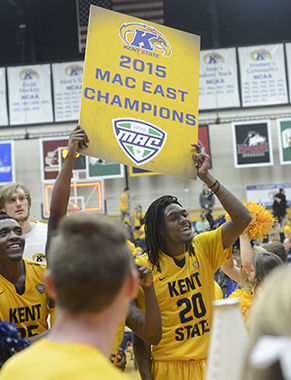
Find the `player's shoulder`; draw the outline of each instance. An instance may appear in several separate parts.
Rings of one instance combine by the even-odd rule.
[[[146,252],[144,253],[140,256],[136,258],[136,263],[140,265],[143,265],[147,267],[150,267],[151,264],[149,260],[148,254]]]
[[[23,262],[24,261],[26,266],[33,269],[35,271],[40,272],[44,272],[46,269],[46,264],[42,262],[38,262],[25,258],[23,258]]]

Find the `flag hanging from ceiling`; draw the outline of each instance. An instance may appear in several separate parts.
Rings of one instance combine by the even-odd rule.
[[[86,42],[89,11],[91,4],[116,11],[121,13],[126,14],[156,23],[163,24],[164,20],[164,15],[163,0],[76,0],[77,16],[78,27],[79,49],[81,53],[85,53]]]

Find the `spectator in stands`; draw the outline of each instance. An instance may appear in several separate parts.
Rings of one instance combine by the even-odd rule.
[[[0,209],[12,217],[18,222],[22,229],[23,235],[25,239],[25,248],[23,253],[23,257],[32,260],[45,262],[45,249],[47,234],[47,223],[35,222],[29,220],[29,216],[31,204],[31,196],[27,187],[21,182],[10,183],[2,187],[0,191]]]
[[[273,205],[272,204],[273,212],[273,216],[277,219],[280,224],[286,213],[287,205],[285,193],[285,190],[282,188],[280,188],[278,193],[275,195]]]
[[[211,192],[205,183],[203,186],[203,189],[199,196],[199,203],[203,213],[204,213],[208,222],[209,222],[210,228],[211,230],[213,227],[214,223],[212,215],[212,211],[215,201],[214,197],[213,196],[209,196],[211,195]]]
[[[120,211],[121,221],[122,223],[125,217],[130,217],[130,191],[129,187],[125,187],[120,199]]]
[[[210,230],[210,225],[206,217],[204,212],[203,211],[200,215],[200,219],[196,222],[195,227],[197,233],[205,232]]]
[[[268,243],[263,246],[266,250],[267,251],[272,253],[275,254],[281,258],[283,262],[286,262],[287,252],[283,244],[278,241],[274,241],[269,243]]]

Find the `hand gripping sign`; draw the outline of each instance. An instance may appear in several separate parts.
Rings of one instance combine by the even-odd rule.
[[[83,151],[88,155],[102,158],[106,160],[174,176],[193,179],[197,173],[192,161],[190,143],[197,142],[198,128],[199,51],[200,37],[97,7],[91,5],[87,41],[80,116],[80,124],[86,131],[90,140],[89,148]]]

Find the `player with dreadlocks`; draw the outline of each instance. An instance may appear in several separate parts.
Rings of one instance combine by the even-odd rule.
[[[210,188],[212,195],[215,194],[232,219],[216,230],[200,234],[194,237],[194,232],[187,212],[178,201],[176,197],[167,195],[159,198],[151,204],[146,214],[145,219],[146,253],[137,259],[138,263],[152,269],[156,296],[160,307],[162,322],[162,338],[159,344],[153,346],[152,352],[139,338],[135,337],[135,354],[143,380],[178,380],[203,380],[206,370],[206,360],[209,342],[212,318],[212,302],[215,296],[214,283],[214,272],[230,257],[232,245],[247,226],[251,219],[249,212],[238,199],[225,188],[208,172],[210,157],[202,152],[199,146],[194,145],[196,152],[193,157],[198,177]],[[140,289],[137,302],[139,307],[143,309],[143,293]]]

